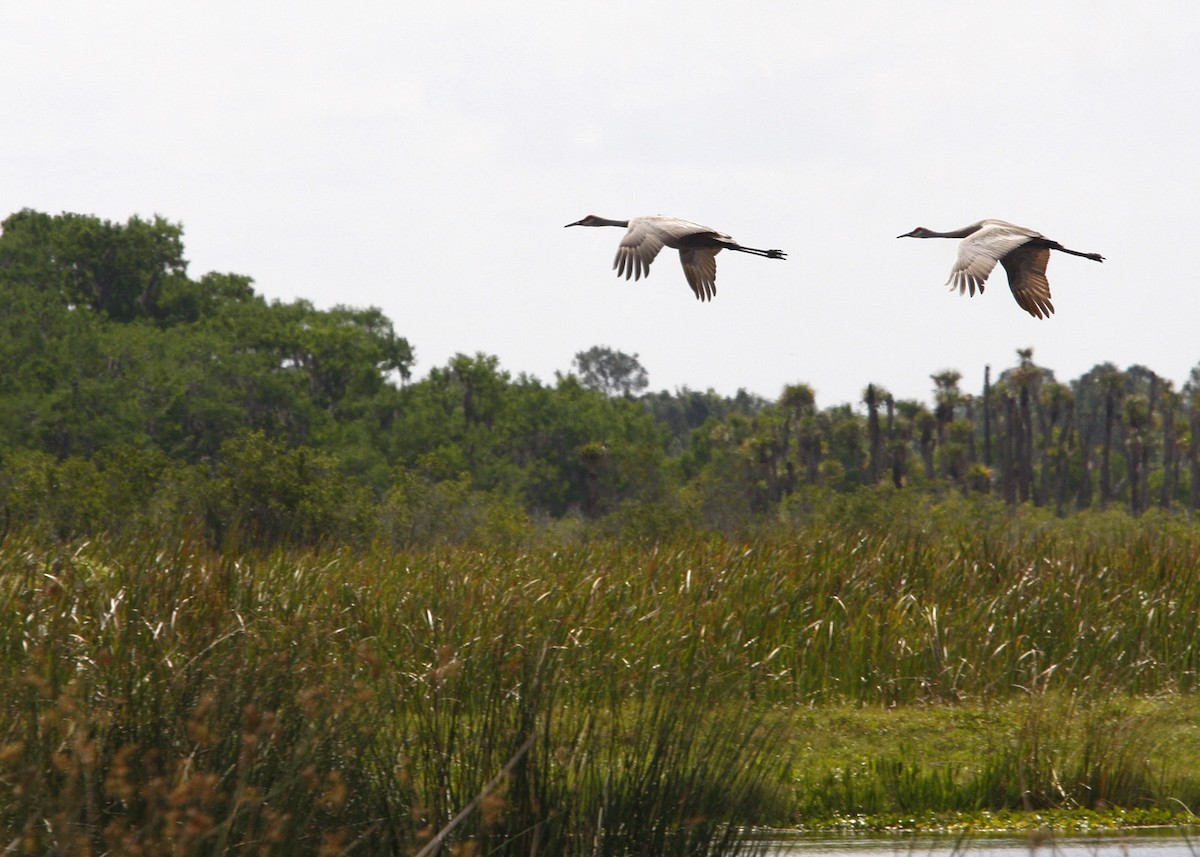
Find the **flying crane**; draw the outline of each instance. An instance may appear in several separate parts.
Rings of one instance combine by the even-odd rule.
[[[1045,274],[1051,249],[1100,262],[1104,261],[1102,255],[1071,250],[1033,230],[996,219],[986,219],[958,230],[947,232],[938,232],[921,227],[897,237],[932,238],[961,238],[958,248],[958,255],[947,282],[952,291],[956,286],[961,294],[968,292],[973,296],[976,290],[983,294],[985,281],[998,261],[1004,266],[1012,293],[1019,306],[1037,318],[1046,318],[1054,312],[1048,280]]]
[[[618,276],[636,280],[649,275],[650,265],[664,246],[678,250],[687,282],[699,300],[711,300],[716,294],[716,254],[725,249],[776,259],[786,259],[786,254],[779,250],[763,250],[741,246],[731,236],[683,219],[659,215],[636,217],[629,220],[612,220],[590,215],[566,226],[611,226],[628,228],[622,238],[613,264]]]

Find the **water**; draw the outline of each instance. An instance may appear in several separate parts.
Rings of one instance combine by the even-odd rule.
[[[882,838],[836,837],[800,837],[772,842],[767,854],[771,857],[879,857],[929,855],[933,857],[1017,857],[1024,854],[1033,857],[1200,857],[1200,837],[1189,838],[1176,830],[1160,833],[1137,832],[1043,837],[974,835],[961,841],[953,836],[912,835]]]

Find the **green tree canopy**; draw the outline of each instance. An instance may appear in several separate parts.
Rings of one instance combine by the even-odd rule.
[[[632,396],[645,390],[649,383],[647,372],[639,362],[637,354],[630,355],[604,346],[595,346],[577,353],[571,363],[578,374],[581,384],[586,388],[600,391],[608,395]]]

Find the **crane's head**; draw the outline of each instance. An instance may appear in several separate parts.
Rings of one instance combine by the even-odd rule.
[[[600,222],[602,219],[597,217],[594,215],[588,215],[581,220],[568,224],[563,228],[574,226],[595,226],[606,225]]]
[[[924,227],[917,227],[917,228],[908,233],[897,236],[898,238],[903,237],[909,237],[922,238],[933,237],[932,231]]]

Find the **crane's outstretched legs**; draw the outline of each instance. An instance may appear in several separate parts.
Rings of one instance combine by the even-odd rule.
[[[1048,240],[1044,243],[1052,249],[1060,251],[1069,254],[1099,262],[1105,261],[1102,255],[1095,253],[1090,253],[1077,251],[1066,248],[1057,242]]]

